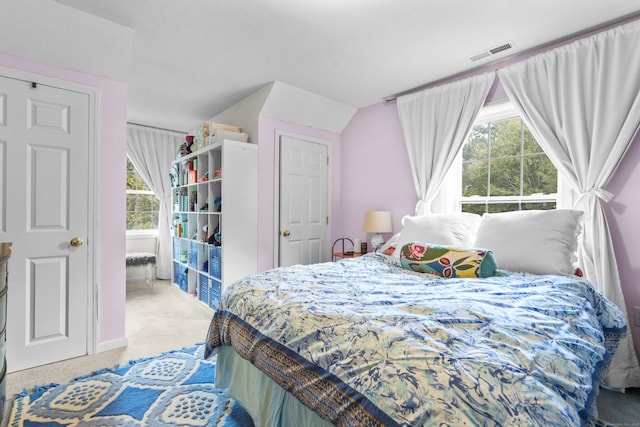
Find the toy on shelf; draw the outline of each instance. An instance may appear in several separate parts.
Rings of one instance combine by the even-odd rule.
[[[197,192],[195,191],[194,190],[191,194],[190,202],[189,206],[189,210],[190,212],[194,212],[197,210],[195,209],[197,202]]]
[[[194,143],[194,136],[188,134],[185,138],[185,142],[178,147],[178,155],[180,156],[184,156],[190,154],[192,151],[192,147]]]
[[[204,204],[200,207],[200,211],[207,211],[208,209],[208,199],[209,198],[205,199]]]
[[[200,241],[206,242],[208,239],[208,231],[209,227],[208,224],[205,224],[202,228],[202,240]]]

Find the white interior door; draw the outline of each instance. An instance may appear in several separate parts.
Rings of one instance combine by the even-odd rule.
[[[280,139],[279,186],[279,266],[325,262],[330,259],[329,238],[328,195],[328,145],[281,134]]]
[[[88,251],[86,242],[88,229],[89,123],[89,95],[40,84],[34,85],[24,81],[0,77],[0,190],[0,240],[13,242],[12,255],[9,261],[7,342],[7,365],[10,372],[82,355],[87,354],[88,272]]]

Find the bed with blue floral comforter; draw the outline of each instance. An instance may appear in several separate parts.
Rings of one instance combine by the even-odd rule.
[[[369,254],[362,257],[329,263],[275,269],[240,280],[226,290],[211,322],[207,340],[207,356],[215,354],[220,346],[229,346],[325,420],[343,426],[375,426],[543,425],[564,426],[591,425],[596,417],[595,399],[600,381],[607,372],[609,360],[627,326],[622,312],[587,281],[574,277],[517,274],[479,279],[441,279],[403,269],[397,259],[379,254]]]

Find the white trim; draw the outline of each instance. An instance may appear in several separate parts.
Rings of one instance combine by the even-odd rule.
[[[97,234],[97,215],[98,173],[99,165],[97,155],[98,128],[99,92],[97,88],[28,71],[0,66],[0,75],[17,80],[45,85],[85,94],[89,97],[88,150],[88,164],[90,165],[87,178],[89,193],[87,197],[88,208],[87,229],[87,272],[90,285],[87,290],[87,324],[86,351],[88,355],[96,352],[97,344],[97,329],[98,321],[97,316],[98,312],[97,307],[98,284],[97,271],[98,248],[95,243]]]
[[[92,243],[89,247],[89,253],[88,274],[91,285],[88,290],[87,337],[87,354],[93,354],[97,351],[98,307],[98,272],[97,263],[98,257],[97,232],[98,226],[97,211],[99,188],[98,182],[99,170],[99,166],[97,144],[99,140],[99,123],[98,119],[99,107],[99,93],[97,89],[92,88],[89,94],[90,109],[89,116],[89,129],[90,134],[89,149],[89,157],[88,164],[90,165],[88,187],[91,189],[87,198],[88,202],[88,222],[89,226],[87,232],[88,241]]]
[[[280,188],[280,159],[281,137],[284,136],[300,139],[326,146],[329,160],[327,171],[327,214],[329,221],[327,232],[328,243],[331,244],[332,228],[332,217],[331,213],[332,189],[332,142],[328,140],[318,138],[282,130],[275,129],[275,150],[274,189],[274,238],[273,267],[279,267],[279,244],[280,226],[279,219],[280,215],[279,210]]]
[[[158,234],[158,229],[150,229],[146,230],[126,230],[126,240],[143,239],[148,239],[157,238]]]
[[[114,340],[103,342],[97,344],[95,353],[99,353],[111,350],[128,346],[128,338],[125,336]]]
[[[510,100],[506,100],[488,104],[481,108],[474,122],[473,126],[479,125],[498,120],[516,116],[520,117],[515,107]]]

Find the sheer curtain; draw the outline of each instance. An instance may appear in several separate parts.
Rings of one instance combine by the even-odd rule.
[[[432,204],[448,171],[453,163],[465,140],[479,111],[483,104],[495,78],[494,73],[488,73],[397,98],[397,106],[412,171],[415,188],[419,199],[415,211],[416,216],[432,213]]]
[[[613,197],[605,188],[633,139],[640,125],[640,23],[626,25],[542,54],[499,71],[498,75],[509,97],[520,111],[527,125],[549,157],[578,196],[574,208],[585,212],[583,240],[579,253],[581,265],[587,277],[626,314],[626,309],[609,228],[602,205]],[[606,384],[614,388],[640,387],[640,370],[630,327],[613,360]]]
[[[171,217],[171,184],[169,176],[171,161],[175,159],[176,147],[184,141],[184,134],[136,125],[128,124],[127,152],[129,158],[149,187],[160,200],[160,207],[158,223],[157,252],[157,269],[156,274],[159,279],[171,279],[172,244],[170,231]]]

